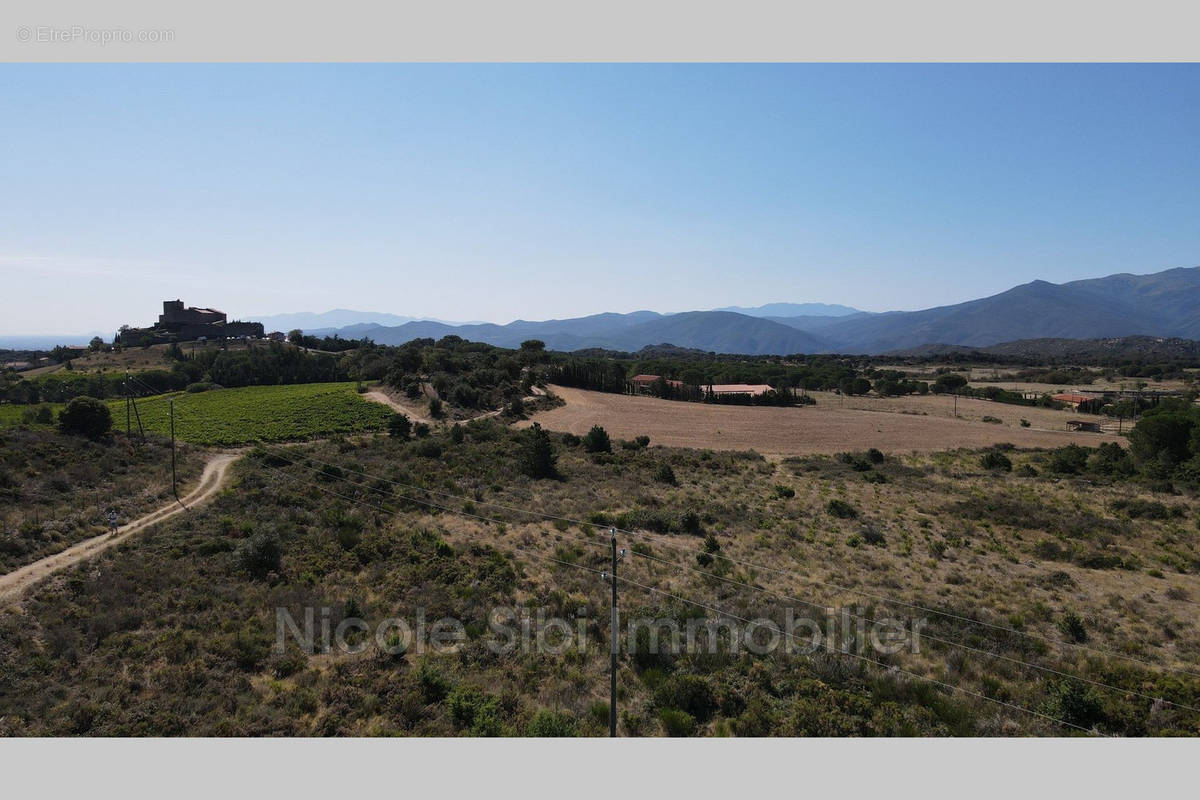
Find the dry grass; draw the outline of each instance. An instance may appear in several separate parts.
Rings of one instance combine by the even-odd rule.
[[[979,448],[1006,441],[1021,447],[1057,447],[1072,443],[1094,447],[1104,441],[1120,441],[1118,436],[1061,431],[1069,415],[1063,412],[959,398],[959,419],[951,417],[952,398],[933,396],[889,399],[871,398],[846,398],[844,407],[836,394],[814,393],[819,405],[801,408],[724,406],[670,401],[647,397],[610,394],[555,386],[550,389],[565,401],[565,405],[536,415],[532,419],[548,429],[583,434],[594,424],[602,425],[614,437],[625,439],[647,434],[654,443],[670,446],[727,450],[755,450],[766,455],[781,456],[829,453],[875,447],[888,452],[928,452],[962,447]],[[1002,419],[1002,424],[980,422],[986,414]],[[1021,417],[1031,420],[1032,428],[1019,427]]]

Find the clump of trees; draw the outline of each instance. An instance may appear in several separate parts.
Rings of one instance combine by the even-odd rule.
[[[385,383],[415,399],[421,395],[423,383],[429,383],[436,393],[438,404],[431,403],[431,414],[442,412],[442,404],[465,409],[496,409],[517,403],[528,393],[535,378],[535,367],[546,357],[541,343],[531,340],[515,351],[467,341],[452,334],[436,341],[430,338],[414,340],[390,351],[390,361],[384,376]]]
[[[1158,478],[1178,477],[1190,481],[1200,481],[1200,408],[1185,398],[1165,398],[1155,407],[1146,411],[1130,433],[1130,453],[1136,465],[1148,476]]]
[[[59,412],[59,428],[65,434],[83,436],[93,440],[100,439],[110,431],[112,426],[112,416],[109,407],[101,400],[91,397],[75,397]]]

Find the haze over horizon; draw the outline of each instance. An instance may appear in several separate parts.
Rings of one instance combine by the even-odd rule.
[[[1110,65],[7,65],[0,69],[5,193],[0,198],[0,270],[8,299],[0,335],[58,335],[150,323],[168,297],[221,308],[232,318],[342,308],[418,317],[506,322],[647,309],[670,312],[783,302],[843,304],[870,311],[922,309],[987,296],[1035,279],[1055,282],[1196,265],[1200,248],[1200,73],[1192,64]]]

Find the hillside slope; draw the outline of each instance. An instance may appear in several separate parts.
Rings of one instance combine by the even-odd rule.
[[[1194,338],[1200,334],[1200,267],[1139,276],[1123,274],[1062,284],[1034,281],[993,296],[959,304],[916,311],[856,316],[821,326],[819,334],[840,351],[875,353],[936,343],[982,347],[1003,342],[1033,338],[1061,338],[1084,339],[1143,335]]]

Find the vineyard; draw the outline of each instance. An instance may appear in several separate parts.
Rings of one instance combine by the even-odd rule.
[[[354,382],[247,387],[158,396],[138,401],[138,408],[144,429],[166,435],[170,429],[168,397],[174,396],[176,415],[175,433],[178,438],[195,444],[225,446],[257,441],[299,440],[316,436],[383,430],[391,413],[386,407],[362,399],[357,393]],[[125,423],[124,401],[111,401],[115,428],[123,428]]]

